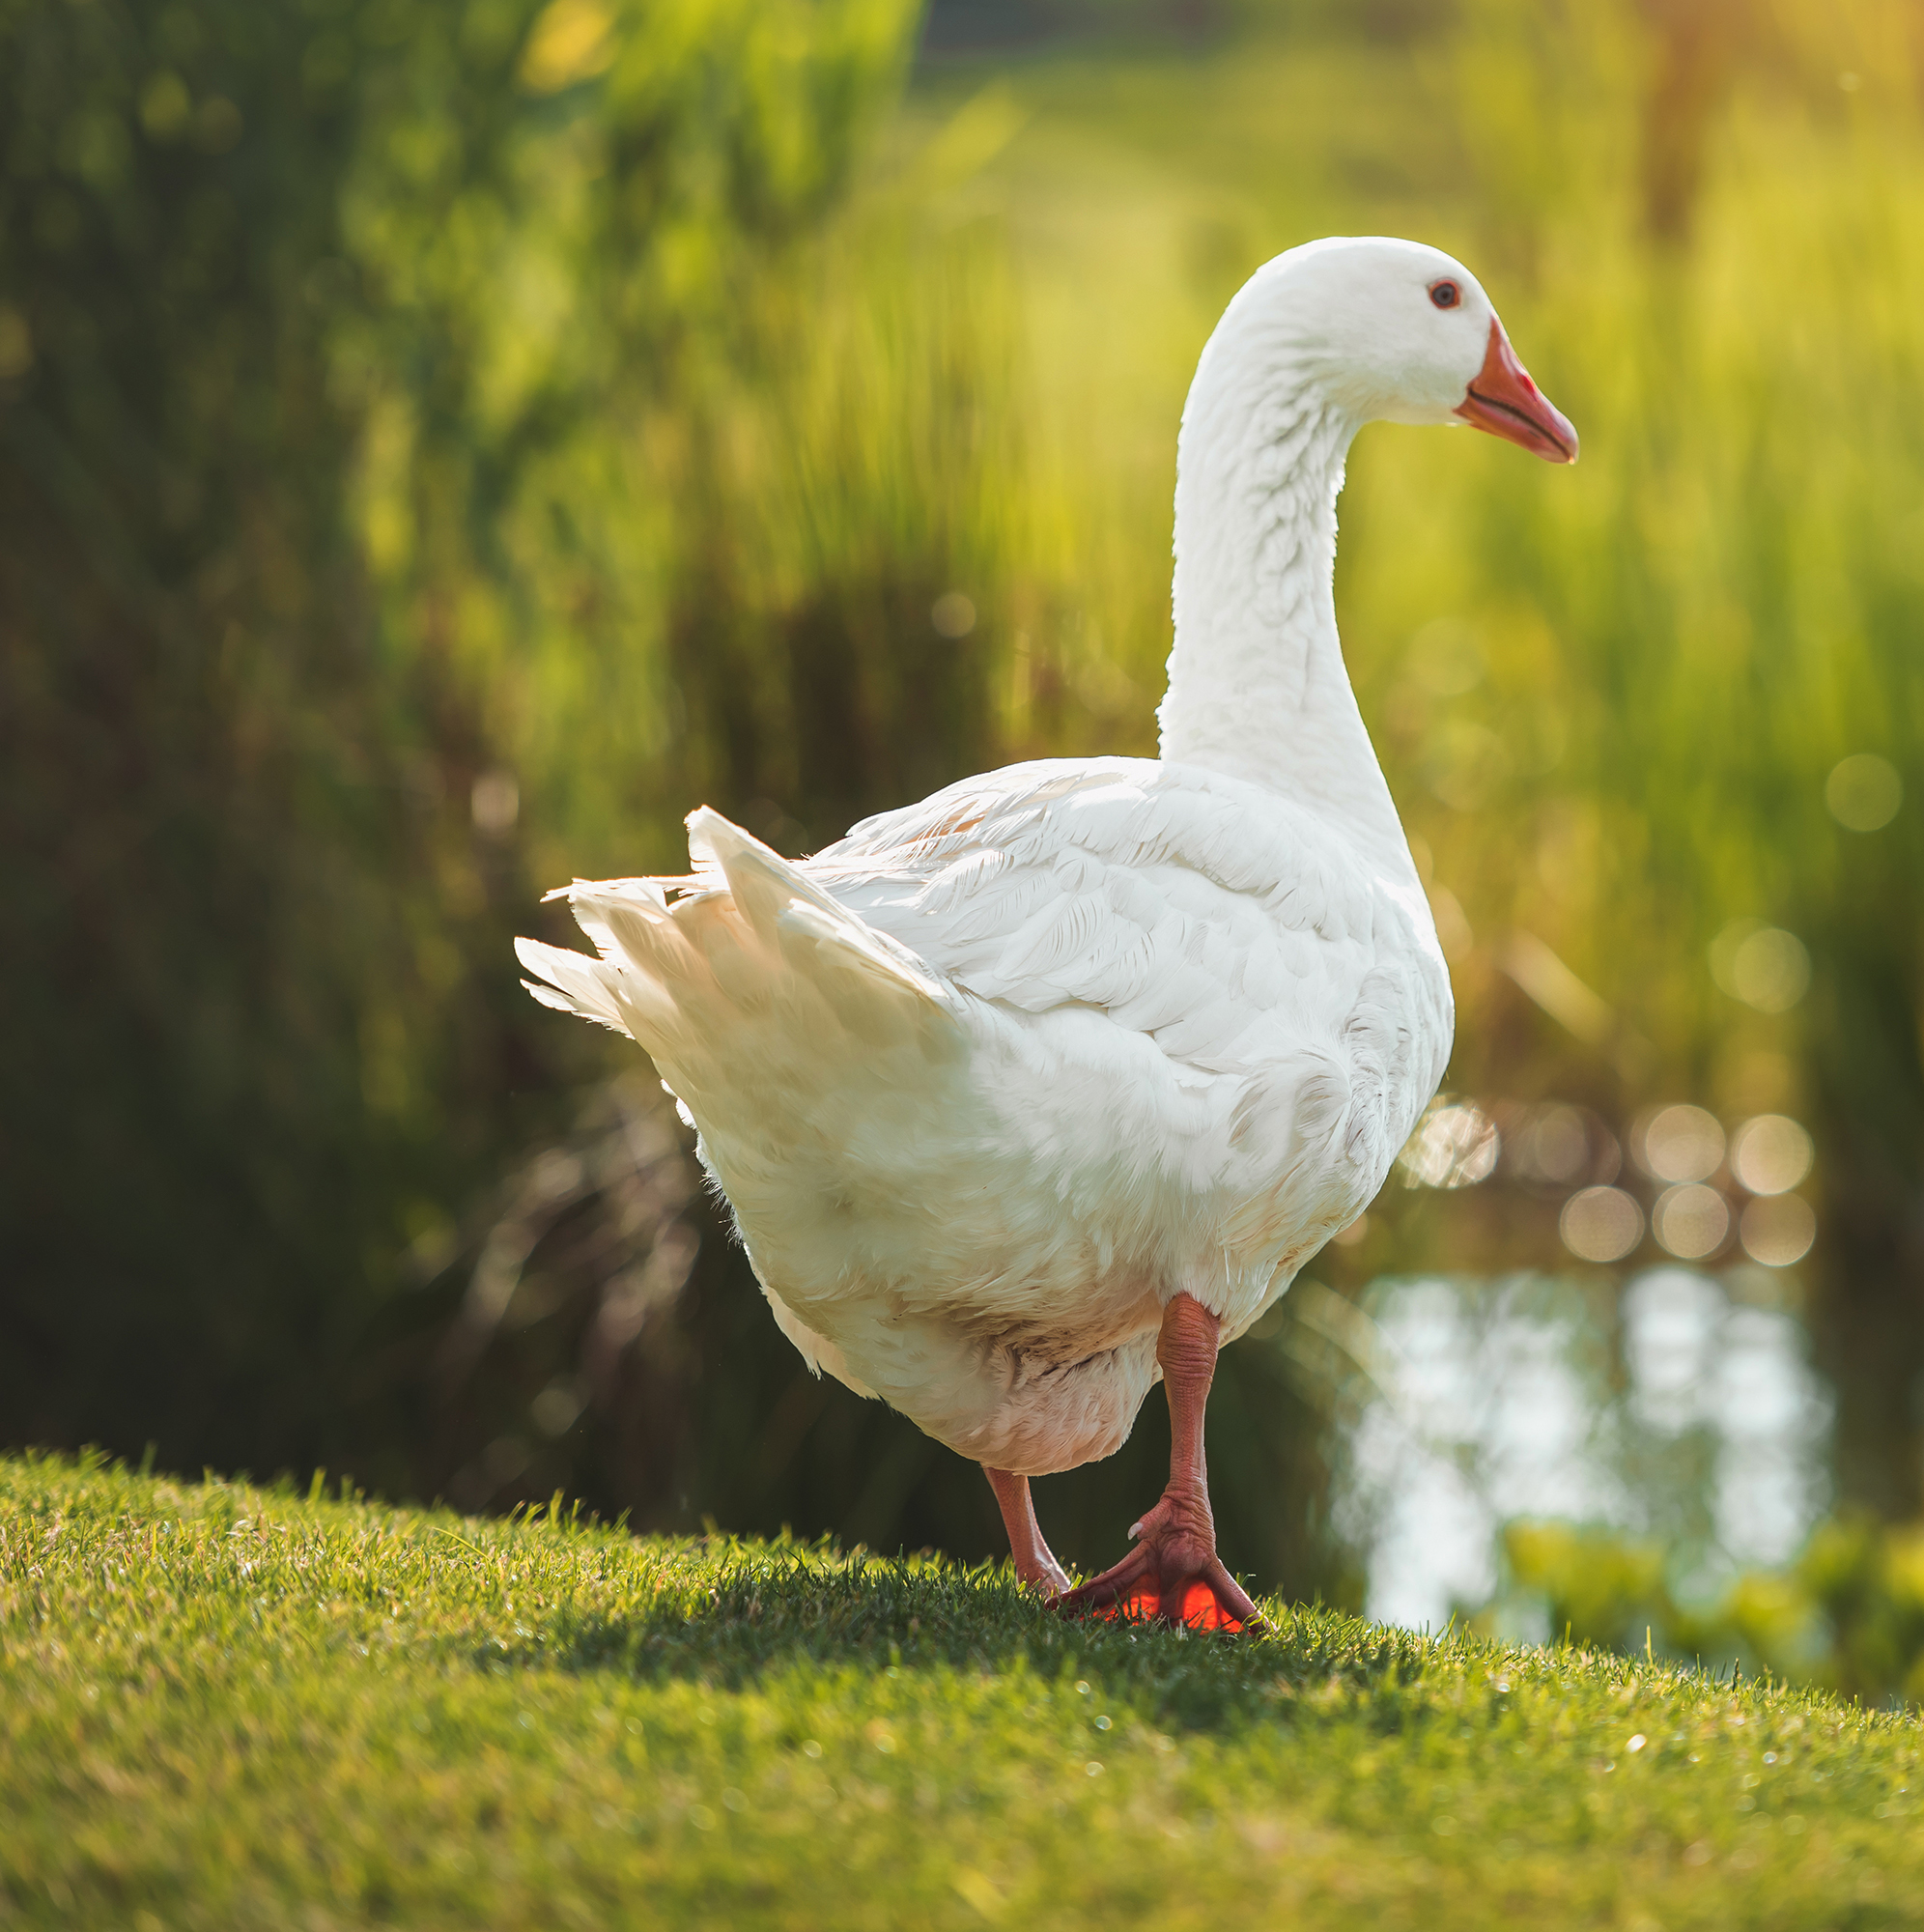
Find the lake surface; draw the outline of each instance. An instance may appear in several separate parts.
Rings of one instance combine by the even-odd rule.
[[[1371,1397],[1346,1432],[1337,1492],[1337,1526],[1367,1560],[1369,1615],[1407,1626],[1439,1628],[1454,1611],[1495,1604],[1498,1629],[1517,1640],[1542,1640],[1542,1608],[1505,1590],[1498,1536],[1503,1523],[1521,1518],[1552,1518],[1617,1528],[1669,1548],[1673,1585],[1682,1600],[1710,1600],[1739,1571],[1778,1566],[1794,1556],[1831,1500],[1827,1470],[1832,1406],[1781,1274],[1743,1265],[1717,1273],[1669,1264],[1635,1274],[1615,1294],[1607,1284],[1533,1275],[1489,1282],[1433,1278],[1380,1280],[1362,1298],[1375,1328]]]

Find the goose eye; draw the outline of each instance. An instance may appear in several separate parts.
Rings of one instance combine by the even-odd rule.
[[[1454,308],[1459,304],[1461,298],[1459,287],[1455,281],[1445,278],[1429,285],[1429,292],[1432,303],[1440,309]]]

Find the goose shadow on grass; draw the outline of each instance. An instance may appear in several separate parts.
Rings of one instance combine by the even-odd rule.
[[[1025,1666],[1042,1678],[1097,1677],[1109,1697],[1127,1696],[1163,1721],[1193,1729],[1220,1729],[1286,1715],[1305,1692],[1338,1689],[1382,1704],[1386,1719],[1407,1708],[1398,1692],[1448,1657],[1453,1665],[1487,1645],[1463,1634],[1441,1638],[1375,1626],[1331,1608],[1265,1608],[1273,1628],[1266,1635],[1216,1635],[1146,1625],[1058,1617],[1015,1582],[1006,1569],[965,1569],[937,1559],[843,1555],[791,1546],[724,1546],[721,1560],[665,1572],[655,1588],[623,1607],[565,1605],[519,1646],[489,1652],[490,1661],[659,1681],[680,1678],[739,1690],[800,1665],[826,1671],[895,1668],[990,1673]]]

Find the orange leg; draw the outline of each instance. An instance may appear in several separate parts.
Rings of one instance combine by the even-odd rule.
[[[1137,1547],[1119,1563],[1089,1582],[1056,1596],[1055,1606],[1069,1613],[1091,1612],[1112,1617],[1154,1617],[1199,1629],[1233,1631],[1263,1628],[1258,1610],[1219,1559],[1207,1491],[1203,1440],[1204,1410],[1218,1350],[1219,1321],[1189,1294],[1178,1293],[1166,1305],[1157,1347],[1172,1423],[1171,1477],[1161,1500],[1130,1530]]]
[[[1001,1508],[1019,1579],[1040,1590],[1051,1600],[1070,1588],[1068,1577],[1044,1542],[1035,1514],[1028,1477],[982,1465]]]

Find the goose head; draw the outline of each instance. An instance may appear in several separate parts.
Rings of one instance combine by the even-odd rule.
[[[1259,270],[1231,304],[1225,332],[1266,363],[1281,358],[1313,380],[1325,397],[1357,426],[1373,419],[1412,424],[1468,423],[1556,463],[1574,463],[1579,446],[1575,429],[1540,390],[1516,356],[1488,296],[1471,272],[1448,254],[1424,244],[1387,238],[1330,238],[1289,250]]]

